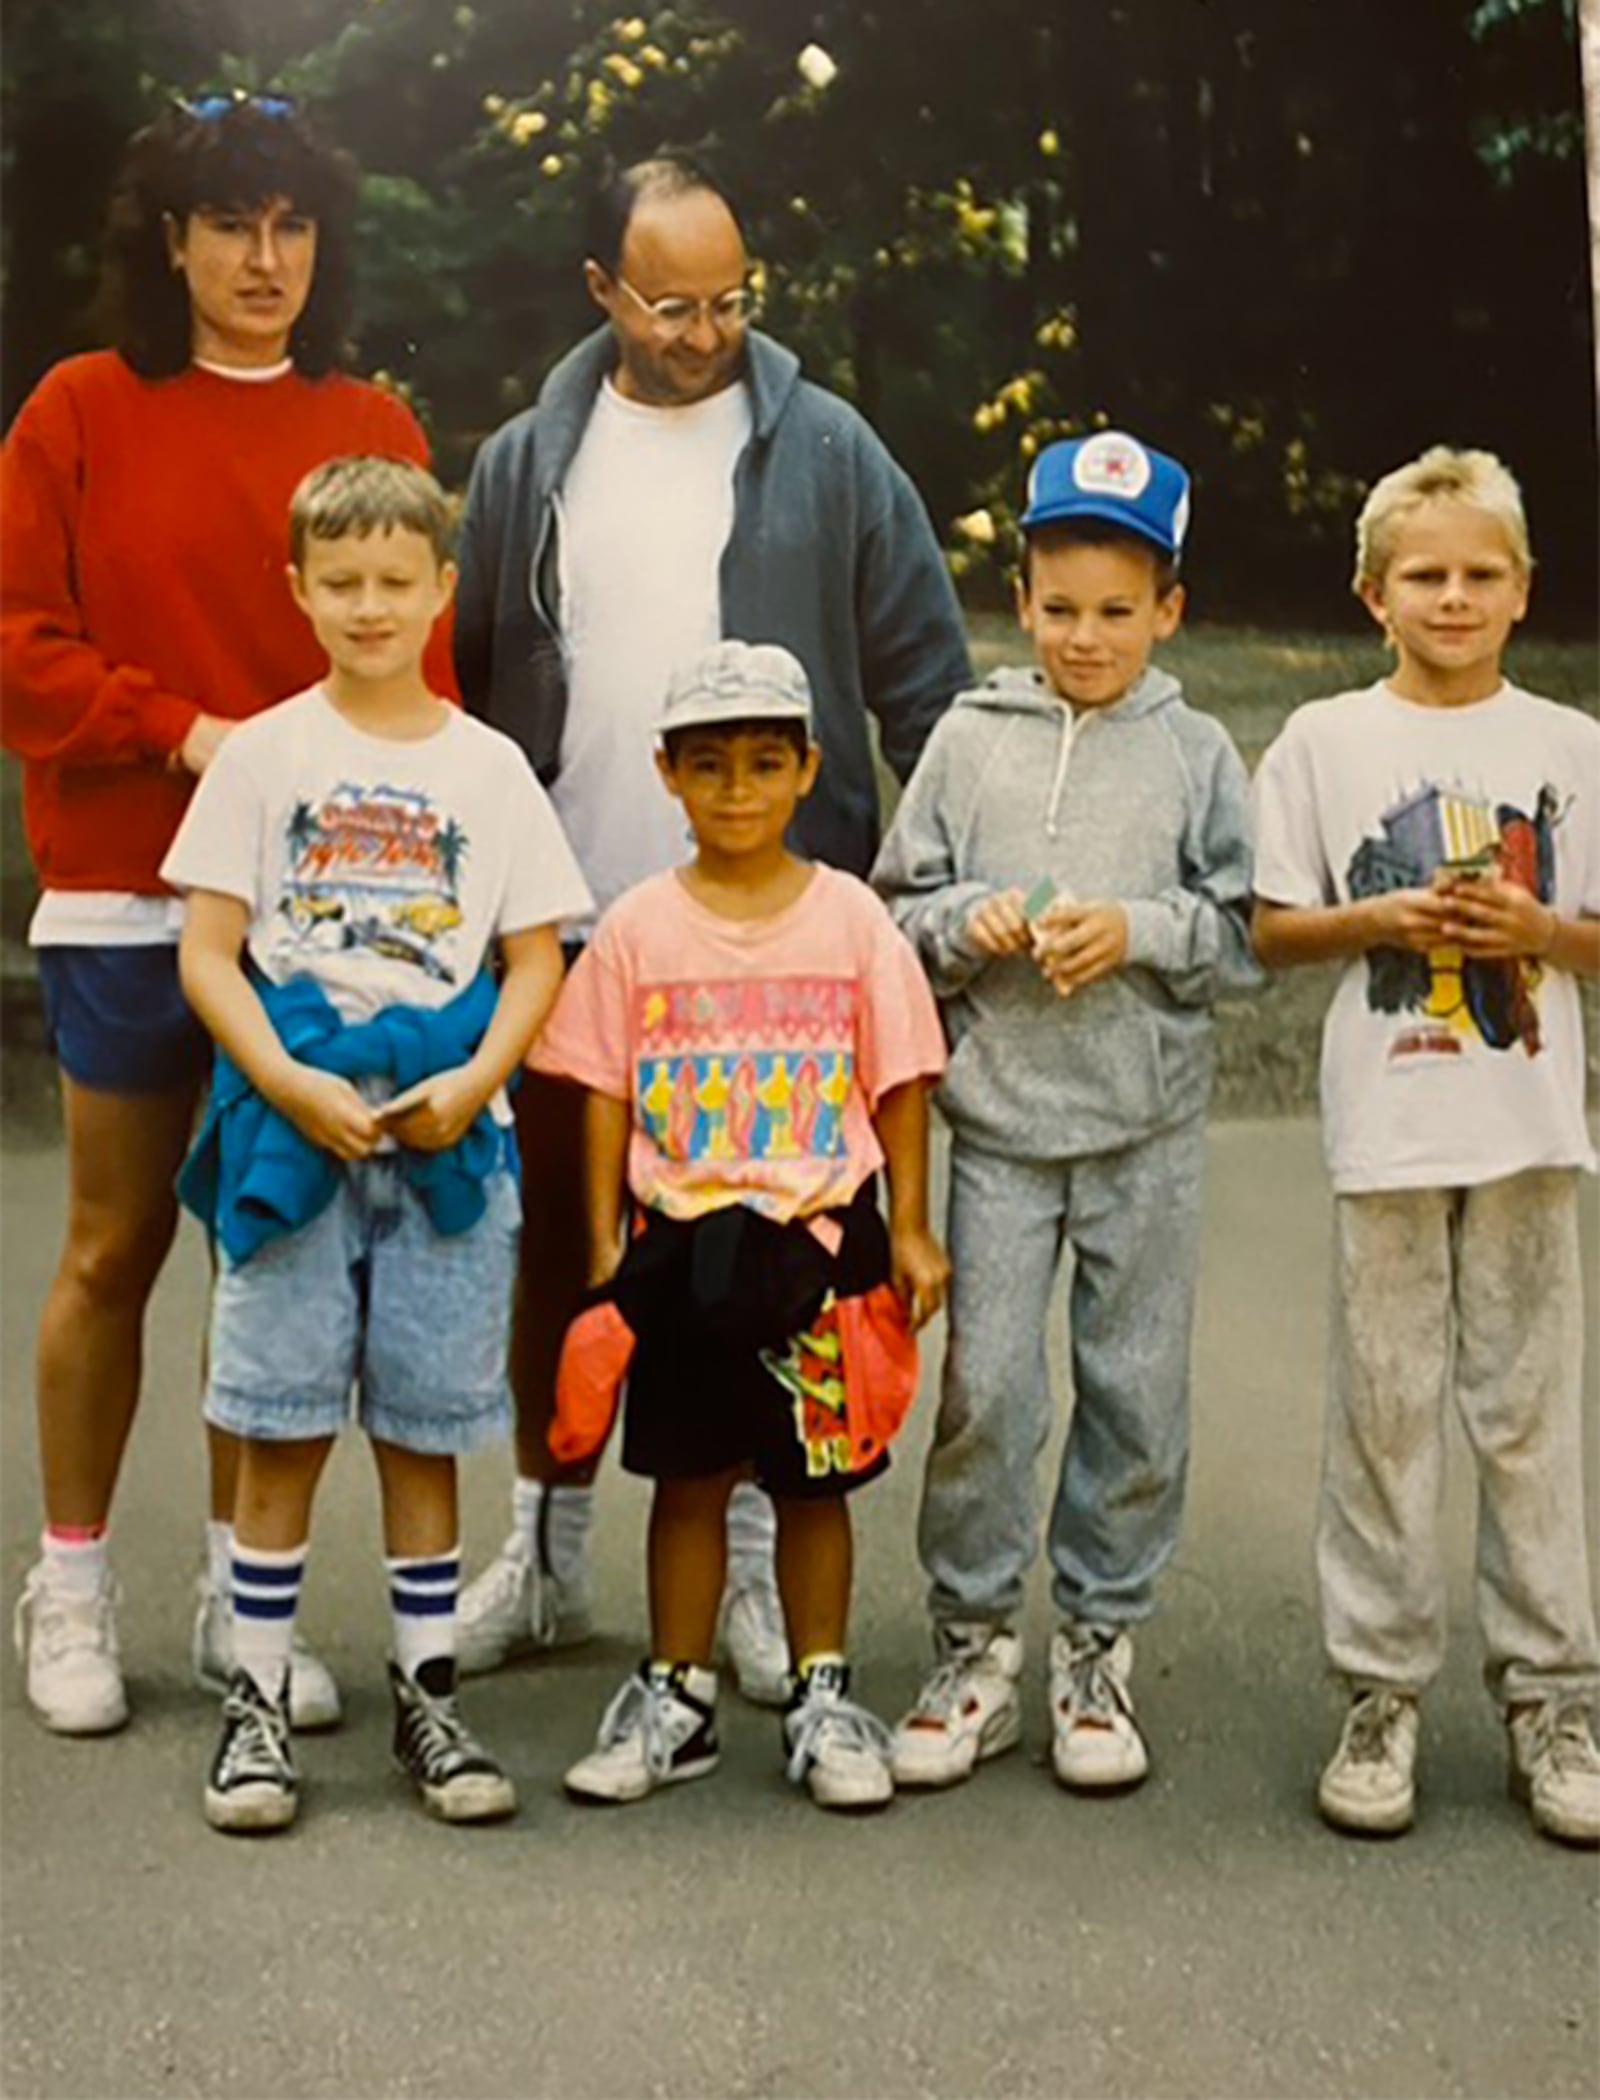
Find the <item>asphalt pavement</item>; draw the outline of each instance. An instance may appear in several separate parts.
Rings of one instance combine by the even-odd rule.
[[[589,1647],[469,1684],[469,1717],[513,1769],[523,1806],[510,1826],[464,1833],[428,1821],[388,1765],[384,1600],[372,1469],[354,1438],[336,1454],[318,1508],[303,1623],[345,1684],[349,1717],[338,1735],[302,1742],[302,1820],[281,1839],[229,1841],[206,1828],[199,1803],[216,1708],[187,1681],[187,1642],[204,1494],[196,1369],[208,1274],[199,1235],[187,1227],[152,1310],[145,1399],[116,1512],[114,1546],[134,1720],[117,1738],[63,1742],[31,1721],[11,1657],[0,1672],[0,2091],[6,2096],[751,2096],[1120,2096],[1591,2095],[1600,2092],[1600,1860],[1541,1841],[1506,1794],[1501,1734],[1481,1688],[1471,1614],[1471,1469],[1455,1436],[1448,1522],[1453,1637],[1446,1673],[1424,1707],[1421,1817],[1403,1840],[1362,1844],[1320,1827],[1311,1792],[1341,1709],[1320,1668],[1309,1561],[1319,1444],[1329,1207],[1314,1125],[1293,1121],[1215,1126],[1196,1351],[1195,1460],[1186,1539],[1138,1653],[1135,1685],[1155,1764],[1143,1790],[1113,1802],[1067,1797],[1049,1776],[1043,1668],[1050,1623],[1042,1570],[1030,1596],[1024,1745],[948,1795],[903,1799],[870,1821],[825,1815],[783,1783],[775,1719],[723,1693],[724,1761],[712,1778],[621,1810],[568,1805],[558,1782],[643,1642],[643,1490],[610,1465],[604,1473],[595,1546],[600,1634]],[[18,1594],[38,1523],[30,1374],[33,1322],[60,1240],[63,1161],[50,1135],[24,1124],[3,1151],[3,1577],[8,1612]],[[923,1400],[887,1480],[858,1499],[857,1689],[888,1718],[908,1701],[927,1658],[913,1511],[940,1350],[937,1330],[926,1353]],[[495,1456],[466,1468],[464,1530],[472,1570],[502,1535],[508,1466]],[[1600,1346],[1590,1303],[1591,1403]]]

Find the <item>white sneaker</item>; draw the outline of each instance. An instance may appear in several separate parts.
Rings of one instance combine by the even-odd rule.
[[[663,1666],[646,1662],[626,1682],[602,1716],[595,1749],[567,1770],[563,1783],[570,1794],[587,1802],[622,1803],[640,1799],[659,1787],[709,1774],[720,1759],[714,1712],[716,1673],[694,1665]]]
[[[586,1569],[572,1576],[542,1570],[521,1529],[514,1530],[485,1570],[460,1592],[457,1619],[457,1669],[463,1675],[486,1673],[521,1655],[576,1645],[592,1637],[593,1619]]]
[[[838,1810],[865,1810],[883,1807],[893,1799],[892,1742],[888,1729],[874,1715],[848,1698],[849,1670],[844,1663],[827,1661],[816,1663],[796,1685],[783,1724],[788,1757],[785,1774],[792,1783],[806,1785],[817,1805]]]
[[[128,1714],[114,1614],[119,1593],[108,1573],[93,1594],[81,1594],[55,1579],[48,1559],[42,1559],[30,1569],[15,1615],[14,1634],[19,1657],[25,1662],[27,1697],[41,1721],[54,1732],[70,1735],[92,1735],[113,1732],[125,1724]]]
[[[1534,1827],[1543,1834],[1575,1845],[1600,1845],[1600,1762],[1586,1705],[1575,1698],[1553,1698],[1512,1708],[1507,1716],[1511,1793],[1528,1803]]]
[[[1419,1727],[1418,1705],[1415,1696],[1382,1687],[1368,1687],[1354,1694],[1335,1752],[1320,1777],[1317,1793],[1318,1811],[1332,1827],[1357,1834],[1394,1835],[1409,1829],[1415,1814],[1415,1772]]]
[[[1134,1654],[1129,1633],[1105,1626],[1065,1622],[1052,1639],[1050,1662],[1054,1773],[1062,1786],[1083,1791],[1114,1791],[1137,1786],[1149,1771],[1148,1751],[1136,1723],[1129,1687]]]
[[[791,1694],[789,1647],[779,1595],[770,1579],[728,1585],[724,1595],[720,1628],[721,1638],[741,1695],[752,1703],[773,1708],[785,1705]]]
[[[197,1605],[191,1650],[194,1679],[199,1687],[226,1697],[234,1681],[232,1598],[228,1590],[214,1584],[208,1571],[197,1579],[196,1590]],[[291,1646],[289,1672],[289,1712],[291,1729],[303,1733],[335,1728],[342,1720],[342,1702],[337,1684],[326,1664],[295,1634]]]
[[[1011,1749],[1020,1738],[1021,1706],[1018,1683],[1024,1653],[1019,1636],[1006,1627],[949,1624],[938,1629],[937,1644],[942,1660],[921,1688],[915,1703],[893,1734],[892,1770],[897,1786],[944,1787],[969,1777],[977,1763]]]

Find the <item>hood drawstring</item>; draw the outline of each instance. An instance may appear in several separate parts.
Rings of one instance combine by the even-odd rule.
[[[1070,707],[1061,702],[1058,753],[1047,809],[1045,830],[1047,837],[1054,839],[1058,834],[1058,814],[1068,769],[1076,726],[1076,720]]]

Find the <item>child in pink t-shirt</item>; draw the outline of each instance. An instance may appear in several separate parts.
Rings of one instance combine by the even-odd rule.
[[[789,1775],[825,1807],[874,1807],[892,1797],[887,1731],[850,1698],[845,1649],[852,1557],[847,1493],[887,1465],[886,1445],[916,1388],[913,1331],[942,1304],[949,1267],[926,1222],[927,1089],[945,1063],[937,1012],[913,952],[872,892],[854,877],[798,860],[784,844],[787,825],[818,773],[808,682],[798,661],[778,646],[722,642],[673,676],[664,708],[659,771],[687,816],[697,850],[690,864],[637,885],[608,912],[570,978],[537,1052],[538,1068],[586,1085],[591,1305],[568,1337],[553,1442],[564,1459],[595,1449],[609,1424],[593,1368],[627,1371],[623,1466],[656,1481],[649,1542],[651,1654],[606,1710],[595,1749],[566,1774],[567,1790],[582,1800],[622,1801],[709,1771],[718,1760],[711,1653],[723,1581],[727,1498],[751,1468],[777,1504],[777,1574],[795,1672],[785,1728]],[[887,1228],[873,1194],[880,1166],[890,1190]]]

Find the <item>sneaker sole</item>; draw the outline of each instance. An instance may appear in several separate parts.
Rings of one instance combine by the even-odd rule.
[[[660,1788],[705,1776],[715,1769],[720,1760],[720,1752],[673,1768],[661,1775],[645,1775],[642,1783],[622,1790],[602,1791],[574,1782],[569,1774],[563,1781],[564,1789],[570,1798],[585,1805],[608,1806],[628,1804],[643,1799]]]
[[[288,1827],[295,1819],[298,1805],[296,1797],[283,1795],[276,1791],[254,1794],[246,1791],[224,1794],[207,1787],[205,1794],[205,1816],[210,1827],[228,1834],[266,1834]]]
[[[1378,1810],[1350,1810],[1328,1801],[1319,1791],[1316,1804],[1319,1816],[1328,1827],[1344,1835],[1381,1839],[1397,1837],[1408,1831],[1415,1821],[1415,1798]]]
[[[781,1678],[746,1676],[735,1673],[735,1682],[738,1693],[746,1702],[767,1709],[776,1709],[787,1705],[792,1690],[788,1674]]]
[[[1002,1755],[1017,1745],[1021,1736],[1021,1712],[1014,1706],[993,1717],[999,1724],[980,1731],[976,1750],[971,1761],[943,1772],[908,1764],[903,1769],[898,1759],[892,1762],[891,1769],[895,1786],[915,1790],[932,1791],[956,1785],[972,1776],[978,1764]]]
[[[517,1802],[514,1786],[508,1778],[480,1775],[441,1786],[417,1785],[417,1792],[428,1814],[449,1824],[470,1824],[503,1821],[516,1814]]]
[[[808,1778],[807,1785],[812,1801],[818,1806],[831,1812],[859,1815],[878,1813],[892,1805],[895,1793],[892,1784],[886,1792],[865,1795],[848,1792],[831,1793],[825,1783],[820,1787]]]
[[[114,1734],[125,1727],[129,1719],[129,1710],[125,1700],[119,1708],[111,1708],[87,1717],[57,1710],[53,1712],[29,1700],[30,1708],[38,1722],[51,1733],[57,1736],[91,1738]]]
[[[1149,1777],[1150,1767],[1147,1759],[1143,1768],[1136,1773],[1097,1777],[1079,1772],[1067,1774],[1052,1754],[1052,1770],[1057,1783],[1065,1790],[1075,1794],[1089,1796],[1114,1797],[1131,1793],[1144,1784]]]
[[[1591,1825],[1571,1823],[1534,1807],[1531,1781],[1514,1766],[1508,1771],[1508,1792],[1511,1799],[1528,1808],[1533,1825],[1537,1833],[1565,1845],[1581,1849],[1592,1849],[1600,1845],[1600,1831]]]

